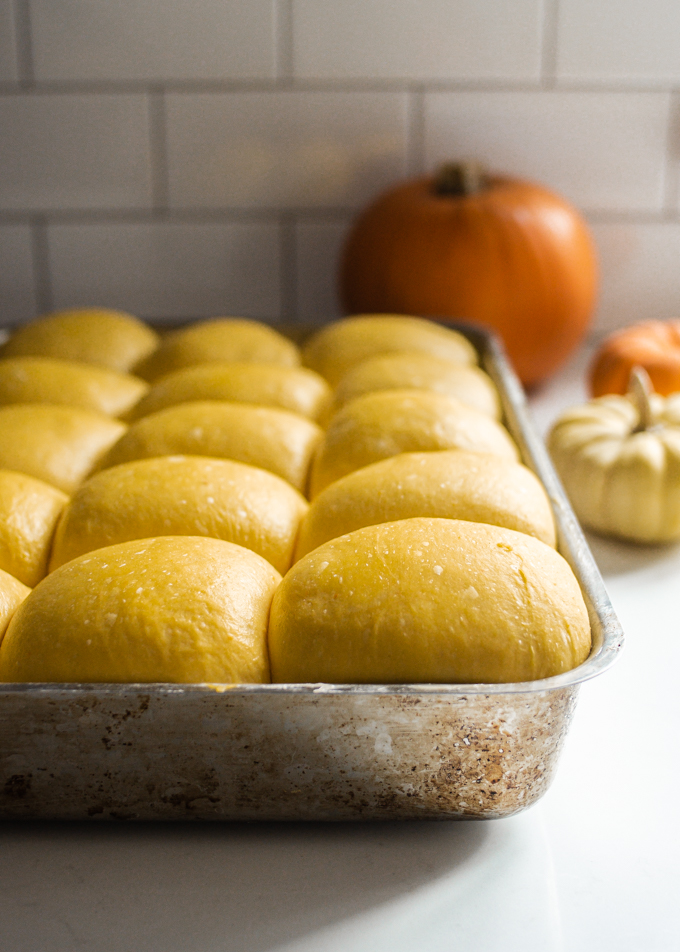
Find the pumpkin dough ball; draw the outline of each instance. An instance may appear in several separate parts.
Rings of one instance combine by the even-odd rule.
[[[284,479],[301,492],[305,490],[310,460],[322,433],[317,425],[298,415],[282,410],[223,402],[203,401],[182,404],[159,411],[136,422],[103,459],[99,468],[103,469],[133,460],[159,456],[190,455],[232,459],[267,470]]]
[[[0,350],[0,357],[29,356],[41,356],[98,365],[126,373],[135,364],[156,349],[158,345],[158,335],[150,328],[136,318],[126,313],[104,309],[76,309],[49,314],[17,330]]]
[[[135,372],[146,380],[153,381],[164,375],[185,367],[216,362],[249,362],[280,365],[290,367],[300,365],[300,352],[293,342],[265,324],[253,320],[231,317],[225,317],[197,323],[166,335],[157,351],[135,368]]]
[[[149,388],[148,384],[136,377],[91,365],[43,357],[17,357],[0,360],[0,405],[28,403],[42,403],[73,406],[115,417],[123,416],[142,398]]]
[[[217,400],[274,407],[294,412],[316,421],[326,411],[331,399],[330,387],[321,376],[306,368],[250,363],[214,363],[195,366],[173,372],[158,380],[130,415],[129,419],[138,419],[164,408],[187,402],[206,400]]]
[[[0,650],[0,680],[26,682],[93,682],[260,683],[269,681],[266,629],[272,595],[280,580],[280,574],[260,556],[232,543],[214,539],[183,536],[140,540],[100,549],[68,563],[44,579],[13,617]]]
[[[0,568],[10,574],[29,587],[33,587],[46,575],[49,550],[57,521],[69,497],[56,488],[42,481],[18,472],[0,470]]]
[[[555,526],[549,502],[543,486],[532,472],[523,465],[495,455],[454,450],[437,452],[400,454],[360,469],[331,484],[315,498],[301,526],[296,551],[296,559],[329,540],[366,526],[420,516],[441,517],[502,526],[531,535],[555,548]]]
[[[352,401],[333,417],[314,457],[310,477],[310,494],[312,499],[332,482],[362,467],[400,453],[452,449],[461,449],[493,453],[514,461],[518,459],[517,449],[504,427],[487,415],[471,409],[453,398],[425,391],[407,390],[391,390],[367,394]]]
[[[126,429],[126,425],[100,414],[72,407],[43,404],[23,404],[0,408],[0,468],[22,472],[55,486],[70,495],[91,470],[100,457],[119,439]]]
[[[0,644],[11,619],[19,606],[29,593],[30,589],[11,575],[0,569]]]
[[[337,386],[344,375],[355,366],[374,356],[391,353],[420,353],[429,354],[457,364],[472,365],[478,363],[475,349],[465,337],[452,329],[421,318],[397,315],[359,315],[340,320],[324,327],[312,336],[303,349],[303,363],[326,378],[333,386]]]
[[[578,584],[566,561],[553,549],[530,536],[500,527],[446,519],[416,518],[364,528],[328,542],[307,555],[289,571],[275,595],[270,616],[269,643],[272,679],[277,682],[381,683],[489,683],[518,682],[550,677],[573,668],[588,658],[591,642],[588,614]]]
[[[456,398],[466,405],[497,419],[501,418],[501,407],[497,390],[488,375],[478,367],[453,364],[449,361],[425,354],[413,354],[406,353],[381,355],[370,359],[352,369],[342,378],[335,392],[334,407],[336,411],[351,400],[370,392],[395,389],[419,389],[431,391]]]
[[[282,573],[289,568],[300,521],[309,506],[303,497],[284,480],[264,470],[229,460],[180,456],[147,459],[120,465],[104,471],[85,482],[75,494],[64,512],[55,537],[49,571],[87,552],[130,540],[167,535],[208,536],[235,543],[258,553]]]

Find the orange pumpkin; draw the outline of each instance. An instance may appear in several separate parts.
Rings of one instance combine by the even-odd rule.
[[[522,382],[531,386],[552,374],[582,340],[593,312],[597,279],[595,251],[587,226],[575,209],[547,189],[526,181],[481,173],[475,165],[446,166],[439,175],[408,182],[385,193],[359,217],[348,238],[342,256],[340,275],[341,298],[348,313],[397,313],[456,318],[486,325],[499,333]]]
[[[664,395],[680,391],[680,321],[649,321],[635,325],[615,333],[605,339],[594,357],[590,370],[591,393],[596,397],[608,394],[626,394],[631,371],[634,366],[641,366],[646,370],[657,393]]]

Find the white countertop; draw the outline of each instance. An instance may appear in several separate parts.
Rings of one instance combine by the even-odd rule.
[[[676,801],[680,785],[680,690],[680,547],[642,549],[590,539],[627,637],[626,649],[614,669],[584,686],[554,785],[539,804],[516,818],[478,823],[326,824],[0,824],[0,949],[4,952],[375,952],[554,952],[677,952],[680,948],[680,825]],[[531,402],[542,431],[559,409],[582,398],[583,355]]]

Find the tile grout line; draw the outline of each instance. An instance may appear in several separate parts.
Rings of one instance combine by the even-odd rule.
[[[227,224],[278,223],[283,213],[312,222],[330,219],[344,220],[349,216],[357,213],[358,208],[354,206],[325,206],[320,208],[308,207],[218,208],[199,207],[195,208],[168,208],[162,216],[168,220],[178,223],[202,224],[223,223]],[[142,224],[153,223],[158,217],[158,212],[149,207],[134,209],[99,208],[89,209],[35,209],[24,211],[0,211],[0,225],[23,224],[30,223],[37,214],[49,219],[49,224],[62,225],[115,224]]]
[[[406,151],[406,171],[409,176],[422,176],[425,171],[425,90],[420,87],[414,87],[407,96],[407,107],[406,130],[407,134]]]
[[[296,323],[298,304],[297,269],[297,248],[296,217],[294,213],[285,211],[279,214],[280,244],[280,310],[279,321]]]
[[[546,89],[554,89],[557,84],[557,67],[559,23],[559,0],[543,0],[543,12],[541,42],[541,57],[540,66],[541,88]]]
[[[28,0],[14,0],[14,21],[17,55],[17,63],[19,79],[19,85],[22,90],[32,90],[35,86],[35,78],[32,33],[30,10]]]
[[[677,215],[678,211],[678,201],[680,197],[680,170],[677,159],[676,148],[678,141],[678,132],[676,128],[677,121],[680,115],[680,95],[676,92],[672,92],[669,97],[667,124],[664,158],[662,185],[663,206],[668,216]]]
[[[299,93],[359,94],[366,93],[402,94],[413,91],[415,80],[411,79],[376,80],[372,79],[350,80],[298,79],[287,76],[257,80],[186,80],[160,79],[155,81],[119,80],[48,80],[36,81],[28,76],[33,67],[27,61],[23,68],[28,77],[21,82],[0,81],[0,96],[21,96],[29,92],[44,95],[144,95],[161,90],[166,94],[197,95],[205,94],[274,93],[284,89]],[[579,94],[584,93],[596,93],[608,95],[655,94],[660,96],[679,91],[678,82],[648,83],[637,81],[616,83],[566,79],[555,82],[471,79],[430,79],[416,85],[424,93],[449,93],[476,92],[493,94],[501,92],[518,93],[554,92]]]
[[[680,209],[664,207],[651,211],[610,211],[579,209],[590,224],[604,225],[654,225],[680,221]]]
[[[275,89],[289,88],[293,85],[294,75],[294,47],[293,24],[293,7],[292,0],[276,0],[274,7],[275,23],[274,37]]]
[[[31,248],[37,307],[39,313],[46,313],[52,311],[54,306],[49,256],[49,248],[46,217],[42,215],[33,215],[31,222]]]
[[[356,206],[342,206],[307,207],[297,206],[283,209],[279,207],[245,208],[182,208],[178,207],[163,209],[163,218],[176,223],[201,224],[222,223],[226,224],[277,223],[281,221],[281,215],[289,216],[297,222],[343,221],[357,214],[360,209]],[[50,225],[127,224],[151,224],[159,218],[157,209],[145,207],[137,209],[98,208],[90,209],[37,209],[22,211],[0,210],[0,225],[30,224],[38,217]],[[591,222],[599,224],[616,224],[645,225],[662,224],[671,220],[680,222],[680,210],[673,207],[654,210],[609,210],[580,208],[581,213]]]
[[[149,148],[151,172],[151,195],[153,210],[159,216],[165,217],[168,213],[169,197],[169,166],[167,140],[167,122],[165,94],[163,88],[157,88],[150,91],[148,95],[149,115]]]

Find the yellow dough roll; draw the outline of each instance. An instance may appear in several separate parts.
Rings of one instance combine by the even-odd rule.
[[[0,469],[0,568],[30,587],[34,587],[46,574],[49,551],[57,521],[69,498],[66,494],[45,482],[18,472]]]
[[[6,630],[12,617],[21,603],[27,596],[31,589],[25,585],[10,574],[0,569],[0,644],[2,641]]]
[[[46,315],[15,331],[8,341],[0,349],[0,357],[29,356],[41,356],[98,365],[122,372],[128,372],[132,366],[155,350],[158,345],[158,335],[150,328],[133,316],[125,313],[106,309],[88,308],[61,311]]]
[[[101,462],[100,469],[143,458],[177,455],[209,456],[236,460],[267,470],[284,479],[304,493],[311,458],[322,432],[316,424],[296,414],[277,409],[214,401],[200,401],[182,404],[159,411],[134,423]]]
[[[334,410],[339,409],[351,400],[371,392],[395,389],[418,389],[432,391],[456,398],[466,405],[497,419],[501,418],[501,407],[497,390],[488,375],[478,367],[453,364],[448,361],[426,354],[405,354],[379,355],[358,365],[347,373],[339,383],[334,396]]]
[[[137,540],[97,550],[64,565],[41,582],[13,616],[0,651],[0,680],[26,682],[98,682],[261,683],[270,680],[265,629],[272,596],[281,576],[268,562],[249,550],[222,540],[184,536]]]
[[[300,365],[300,352],[295,344],[272,328],[260,322],[243,318],[225,317],[201,322],[173,332],[167,335],[156,352],[136,366],[135,372],[146,380],[154,381],[160,377],[185,367],[216,362],[249,362],[290,366]]]
[[[362,467],[400,453],[460,449],[493,453],[516,462],[519,452],[507,432],[498,422],[450,397],[426,391],[408,390],[392,390],[370,393],[349,403],[333,417],[314,457],[310,477],[310,494],[312,499],[332,482]]]
[[[343,319],[325,326],[311,337],[303,348],[303,364],[320,373],[335,387],[350,369],[370,358],[381,354],[396,353],[420,353],[429,354],[458,364],[471,365],[478,363],[476,351],[467,339],[456,331],[426,319],[408,316],[379,314],[381,315],[359,315]]]
[[[72,407],[43,404],[23,404],[0,408],[0,468],[22,472],[55,486],[70,495],[88,474],[99,459],[125,432],[126,426],[101,414]]]
[[[316,421],[327,409],[331,399],[330,387],[321,376],[306,368],[250,363],[214,363],[195,366],[173,372],[158,380],[129,416],[129,419],[138,419],[164,408],[191,401],[216,400],[274,407],[294,412]]]
[[[91,365],[43,357],[17,357],[0,360],[0,405],[23,403],[42,403],[73,406],[115,417],[127,414],[149,389],[149,385],[140,379],[130,375]]]
[[[549,502],[543,486],[531,471],[523,465],[495,455],[454,450],[450,451],[400,454],[360,469],[331,484],[316,497],[301,525],[296,551],[296,559],[329,540],[366,526],[421,516],[442,517],[497,525],[532,535],[550,546],[555,547],[555,526]]]
[[[591,637],[587,611],[578,584],[566,561],[553,549],[530,536],[500,527],[447,519],[417,518],[363,528],[324,544],[303,558],[288,572],[273,599],[268,639],[273,682],[387,683],[495,683],[533,680],[557,675],[582,663],[590,653]]]
[[[105,470],[85,482],[75,494],[66,508],[55,535],[50,564],[50,571],[86,552],[134,539],[168,535],[209,536],[238,544],[259,554],[283,574],[290,566],[299,524],[309,505],[303,497],[284,480],[264,470],[234,461],[199,457],[179,456],[139,460]]]

